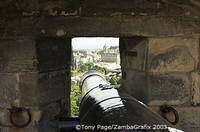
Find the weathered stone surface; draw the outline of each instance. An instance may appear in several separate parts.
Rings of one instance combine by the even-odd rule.
[[[200,73],[198,72],[193,72],[191,73],[192,81],[192,102],[195,106],[196,105],[200,104]]]
[[[122,91],[129,93],[131,95],[137,99],[147,104],[152,105],[157,105],[168,104],[173,105],[190,104],[191,102],[192,95],[191,94],[191,89],[190,74],[182,73],[161,74],[149,74],[144,72],[140,72],[136,71],[127,70],[123,72],[127,73],[126,74],[126,78],[123,79],[122,84]]]
[[[79,1],[75,0],[35,0],[8,0],[0,2],[0,34],[1,38],[0,43],[0,99],[4,100],[0,102],[0,106],[8,106],[12,103],[18,102],[22,106],[36,106],[41,108],[43,112],[38,112],[34,118],[37,123],[24,129],[11,128],[13,132],[25,132],[30,131],[35,132],[42,131],[55,131],[56,123],[53,117],[58,117],[61,108],[60,104],[53,104],[56,102],[69,96],[70,84],[70,75],[69,71],[71,50],[70,41],[62,38],[47,38],[61,36],[65,37],[84,36],[131,36],[162,37],[175,36],[194,37],[199,38],[200,34],[199,2],[196,0],[164,0],[127,0],[123,1],[119,0],[92,0],[81,1],[82,8],[72,16],[69,17],[69,11],[79,8]],[[146,57],[145,52],[146,42],[129,48],[131,52],[137,51],[138,58],[132,57],[125,57],[122,60],[123,72],[126,73],[123,84],[126,91],[130,93],[138,99],[144,102],[148,102],[152,105],[159,105],[164,103],[180,105],[189,104],[191,96],[190,89],[192,85],[187,74],[183,75],[179,73],[169,74],[162,74],[170,72],[190,72],[198,69],[199,57],[199,43],[197,39],[169,38],[163,38],[157,39],[158,44],[151,44],[152,40],[157,40],[153,38],[150,41],[150,56]],[[198,130],[199,123],[197,110],[183,109],[182,112],[184,118],[182,124],[184,128],[188,131]],[[195,75],[192,75],[193,93],[193,102],[198,103],[198,80]],[[0,128],[0,131],[8,131],[7,128]],[[67,70],[67,75],[60,70]],[[144,73],[150,71],[158,74]],[[17,74],[2,74],[8,72]],[[148,64],[145,58],[149,59]],[[7,95],[11,96],[8,100]],[[40,37],[46,37],[41,40]],[[69,108],[69,99],[67,103]],[[49,107],[45,106],[50,103]],[[158,51],[159,47],[162,51]]]
[[[19,81],[20,95],[20,105],[25,106],[23,105],[28,105],[37,106],[38,104],[38,99],[39,95],[38,97],[39,92],[37,92],[38,86],[38,81],[39,77],[38,73],[31,72],[33,73],[21,73],[19,77]]]
[[[19,84],[21,96],[20,97],[20,104],[23,106],[31,106],[44,105],[58,100],[65,97],[69,96],[70,90],[70,84],[69,80],[66,79],[67,75],[65,71],[60,71],[60,72],[40,73],[24,73],[20,74],[20,78]]]
[[[67,79],[67,73],[66,71],[62,71],[60,72],[46,73],[39,75],[38,84],[38,91],[37,91],[39,96],[38,101],[39,99],[39,104],[49,104],[47,103],[51,102],[64,98],[69,98],[70,88],[70,79]]]
[[[25,11],[29,13],[31,17],[31,15],[35,15],[36,14],[31,14],[32,12],[30,11],[36,11],[40,13],[36,15],[53,15],[51,14],[57,15],[59,11],[74,11],[75,9],[82,8],[82,15],[91,15],[89,16],[101,15],[108,16],[121,13],[122,14],[128,14],[135,13],[131,15],[139,15],[137,14],[144,15],[158,15],[165,16],[163,15],[172,16],[199,16],[199,2],[196,0],[186,0],[166,1],[158,0],[154,1],[142,0],[127,0],[123,1],[119,0],[84,0],[85,1],[77,0],[56,0],[58,1],[50,0],[22,0],[18,1],[12,0],[8,0],[5,2],[0,2],[0,15],[6,17],[6,15],[10,17],[17,16],[22,16]]]
[[[0,108],[0,130],[3,130],[1,132],[39,132],[44,132],[48,131],[49,132],[53,132],[57,131],[58,127],[58,125],[59,117],[64,116],[61,112],[63,108],[64,107],[61,107],[60,101],[59,101],[52,103],[42,107],[28,107],[31,113],[31,117],[32,119],[30,123],[27,127],[23,128],[17,128],[13,127],[10,121],[9,114],[10,116],[10,112],[5,108]],[[26,111],[21,113],[18,113],[18,116],[12,118],[19,123],[22,122],[26,121],[28,118]],[[3,131],[4,130],[6,131]]]
[[[149,41],[149,55],[148,62],[149,72],[157,72],[161,73],[174,72],[190,72],[196,70],[199,62],[198,55],[199,57],[199,40],[197,39],[183,38],[151,38]]]
[[[61,107],[59,103],[58,102],[50,104],[42,109],[43,113],[43,117],[40,121],[40,124],[41,128],[40,126],[39,131],[44,132],[42,131],[47,131],[47,130],[51,132],[56,132],[58,128],[58,123],[60,115],[61,117],[60,113],[62,108]]]
[[[68,69],[69,71],[71,60],[71,38],[61,38],[57,37],[53,38],[45,37],[36,40],[36,48],[38,65],[37,66],[39,71],[45,71],[63,69]]]
[[[126,70],[130,70],[145,71],[146,67],[147,56],[147,38],[143,37],[134,37],[130,38],[120,38],[120,51],[121,63],[122,69]]]
[[[9,132],[9,128],[7,127],[1,127],[0,125],[0,132]]]
[[[35,132],[42,131],[55,132],[58,128],[57,122],[60,116],[68,116],[70,107],[70,77],[71,43],[71,39],[59,38],[51,38],[37,39],[31,38],[21,39],[0,39],[1,44],[0,47],[0,130],[7,132],[28,132],[26,131]],[[32,121],[28,127],[22,129],[15,128],[10,124],[9,117],[9,113],[7,109],[12,107],[10,106],[29,107],[32,115]],[[21,118],[16,119],[17,122],[23,122],[27,117],[22,112]],[[2,128],[1,123],[6,124]],[[48,106],[54,104],[56,104],[50,107]],[[39,110],[35,110],[36,107]],[[61,101],[65,100],[66,102]]]
[[[11,125],[9,120],[9,111],[6,109],[5,108],[0,108],[0,128],[2,127],[11,127]],[[1,129],[0,129],[1,130]],[[0,132],[1,132],[1,131]]]
[[[70,90],[70,82],[69,75],[67,75],[66,71],[59,71],[61,72],[41,73],[28,73],[4,74],[0,74],[0,107],[8,108],[12,106],[12,105],[31,106],[35,106],[47,104],[58,100],[62,98],[69,98]]]
[[[190,104],[191,100],[191,87],[190,74],[184,73],[172,73],[170,74],[149,74],[148,79],[148,88],[149,92],[148,97],[149,97],[148,102],[149,105],[157,105],[168,104],[173,105]]]
[[[4,129],[7,131],[5,132],[11,132],[15,130],[20,132],[25,130],[21,129],[18,129],[14,127],[13,126],[10,121],[10,112],[5,108],[0,108],[0,129],[1,127],[6,128],[8,129]],[[30,124],[24,129],[26,130],[35,129],[35,132],[39,124],[40,119],[41,121],[42,111],[36,108],[29,108],[31,112],[31,116],[32,120]],[[27,119],[28,121],[28,117],[26,112],[21,112],[23,113],[18,113],[18,116],[13,116],[14,121],[15,121],[20,124],[21,123],[26,121]],[[2,132],[1,130],[0,132]]]
[[[58,28],[63,28],[66,32],[68,36],[95,36],[93,37],[100,36],[117,36],[115,37],[122,36],[144,36],[148,37],[153,36],[185,36],[183,35],[189,36],[194,35],[199,36],[199,31],[200,19],[198,18],[193,19],[189,18],[177,17],[170,17],[148,16],[150,17],[142,16],[116,16],[114,17],[71,17],[65,18],[61,17],[47,18],[39,19],[37,25],[33,26],[35,27],[33,31],[37,31],[32,34],[36,34],[47,36],[55,36]],[[32,21],[29,19],[24,19],[25,23],[33,25],[28,21]],[[48,31],[44,34],[41,34],[41,29]],[[48,26],[47,23],[52,22]],[[34,22],[35,20],[31,20]],[[26,33],[29,34],[31,33]]]
[[[62,38],[48,38],[44,37],[46,38],[36,40],[30,39],[20,40],[0,40],[1,43],[0,48],[0,72],[13,72],[42,71],[56,70],[69,68],[71,55],[71,40],[69,37],[68,39]]]
[[[31,14],[30,12],[33,11],[37,11],[42,13],[42,12],[47,14],[51,14],[51,12],[58,10],[67,10],[74,9],[75,3],[70,1],[71,0],[56,0],[58,1],[50,0],[22,0],[18,1],[12,0],[8,0],[5,2],[0,2],[0,16],[2,16],[6,17],[5,14],[8,16],[17,16],[15,15],[22,16],[23,14],[23,12],[27,12]]]
[[[24,40],[0,40],[0,72],[15,72],[28,71],[32,71],[36,70],[36,55],[34,45],[34,41],[30,39],[26,39]]]
[[[83,15],[106,15],[108,16],[121,13],[122,14],[128,14],[135,13],[132,15],[139,15],[137,14],[146,15],[161,15],[178,16],[195,15],[199,15],[199,8],[196,7],[191,4],[190,0],[175,0],[177,1],[170,0],[166,1],[158,0],[154,1],[142,0],[123,0],[125,1],[117,0],[85,0],[82,5],[83,5]]]
[[[14,127],[11,122],[9,116],[10,118],[10,112],[6,109],[2,110],[0,110],[0,127],[6,127],[10,129],[8,130],[12,130],[13,127],[15,130],[16,128],[15,129]],[[40,120],[42,115],[41,116],[41,111],[39,110],[35,110],[34,108],[30,108],[32,121],[30,123],[27,127],[30,129],[32,126],[32,128],[34,127],[38,127],[39,123]],[[21,124],[27,121],[28,120],[28,116],[26,112],[19,112],[21,113],[17,113],[14,117],[13,115],[13,119],[16,123]],[[38,113],[40,113],[39,117],[39,121],[38,118]],[[20,129],[18,129],[16,130],[19,130],[20,130]],[[21,131],[22,130],[23,130],[22,128]]]
[[[179,113],[180,120],[179,125],[184,129],[182,130],[188,131],[199,132],[200,130],[200,108],[198,107],[184,107],[186,108],[182,107],[184,108],[177,108],[177,109]]]
[[[2,107],[6,108],[10,107],[10,105],[16,101],[19,96],[20,91],[19,90],[19,81],[18,74],[4,74],[0,73],[0,107]]]
[[[167,16],[168,17],[160,16],[125,16],[121,15],[119,16],[115,16],[107,17],[103,16],[99,17],[63,17],[59,16],[53,17],[25,17],[20,19],[10,20],[11,21],[5,20],[1,20],[0,25],[0,32],[1,38],[7,38],[11,39],[16,38],[32,38],[35,36],[40,36],[55,37],[58,29],[63,29],[66,33],[66,37],[83,36],[95,36],[93,37],[100,36],[106,36],[104,37],[113,36],[111,37],[128,36],[130,37],[135,36],[155,37],[184,36],[188,36],[192,37],[194,36],[199,37],[200,31],[200,18],[183,17],[179,17]]]
[[[142,103],[147,103],[149,94],[148,92],[149,90],[148,91],[147,78],[147,74],[145,72],[141,72],[129,70],[125,70],[124,72],[126,73],[126,77],[123,79],[122,84],[122,91],[125,92],[129,93],[131,95],[140,101],[144,102]]]
[[[177,125],[177,126],[181,126],[179,127],[186,132],[191,132],[189,131],[195,132],[199,132],[200,130],[200,107],[182,106],[184,107],[172,106],[178,111],[179,117],[179,121]],[[154,111],[158,113],[160,113],[159,111],[159,107],[151,107],[150,105],[150,108]]]

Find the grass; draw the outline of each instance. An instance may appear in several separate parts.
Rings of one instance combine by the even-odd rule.
[[[72,71],[71,74],[72,77],[76,76],[80,76],[84,74],[83,72]]]

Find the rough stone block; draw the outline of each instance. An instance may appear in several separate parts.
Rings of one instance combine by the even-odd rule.
[[[67,73],[66,71],[62,71],[60,72],[56,72],[45,74],[45,73],[40,75],[39,77],[38,84],[38,91],[37,91],[39,95],[39,104],[48,104],[48,102],[52,102],[66,97],[69,96],[70,90],[70,82],[67,78]]]
[[[188,73],[181,73],[161,74],[148,74],[144,72],[142,72],[127,70],[126,72],[125,70],[126,76],[122,82],[122,87],[123,91],[128,93],[137,99],[147,104],[152,105],[156,105],[169,104],[173,105],[190,104],[191,102],[192,95],[191,94],[191,83],[190,74]]]
[[[2,127],[7,128],[5,127],[10,127],[11,125],[9,119],[9,114],[8,110],[4,108],[0,108],[0,129]],[[0,132],[1,132],[1,131],[0,130]]]
[[[36,40],[37,58],[38,62],[38,66],[37,66],[39,71],[45,71],[61,69],[70,69],[71,59],[71,39],[69,38],[54,38],[43,37],[45,38],[38,39]]]
[[[2,16],[5,16],[5,14],[13,16],[14,14],[14,16],[18,15],[22,15],[23,10],[25,13],[26,11],[31,15],[30,11],[35,11],[35,13],[38,9],[40,11],[47,12],[48,10],[48,14],[54,10],[56,9],[59,10],[64,10],[75,9],[73,8],[77,2],[72,2],[69,0],[57,0],[56,2],[51,0],[21,0],[20,2],[11,0],[10,0],[6,2],[0,2],[0,7],[3,11],[0,12],[1,17]]]
[[[33,72],[31,73],[21,73],[19,77],[19,81],[20,95],[20,105],[24,106],[25,105],[37,106],[38,104],[38,96],[39,98],[38,94],[40,93],[37,92],[38,86],[38,73]]]
[[[198,72],[193,72],[191,73],[192,81],[192,103],[195,105],[199,105],[200,103],[200,73]]]
[[[139,15],[160,15],[162,16],[168,14],[177,16],[177,15],[179,16],[184,13],[180,6],[174,6],[178,4],[171,4],[169,9],[165,2],[159,0],[155,1],[142,0],[136,1],[138,0],[124,0],[126,1],[117,0],[113,1],[113,0],[86,0],[82,3],[83,7],[83,14],[86,15],[95,15],[93,14],[100,15],[109,16],[115,13],[126,14]],[[167,3],[168,4],[171,2]]]
[[[47,104],[67,97],[69,98],[70,94],[70,81],[69,76],[66,71],[56,71],[58,72],[42,73],[33,72],[31,73],[18,73],[14,74],[10,73],[0,74],[0,107],[8,108],[12,106],[12,105],[31,106],[35,106]]]
[[[183,129],[183,130],[187,132],[187,131],[198,132],[200,131],[200,107],[185,107],[181,108],[182,107],[178,108],[177,109],[179,114],[180,120],[179,124]]]
[[[149,39],[149,49],[148,68],[149,72],[160,72],[164,73],[169,72],[190,72],[196,70],[199,62],[198,55],[199,57],[199,41],[198,39],[184,38],[173,38],[169,37],[171,38],[153,38]]]
[[[121,64],[122,68],[126,70],[126,69],[130,70],[145,71],[146,67],[147,51],[147,39],[143,37],[132,37],[130,38],[120,38],[120,48]]]
[[[10,105],[16,101],[19,96],[20,92],[19,89],[19,85],[18,74],[14,74],[8,73],[6,74],[0,73],[0,107],[4,107],[5,108],[10,107]]]
[[[0,132],[9,132],[9,128],[8,127],[4,127],[0,126]]]
[[[69,96],[70,90],[70,84],[69,80],[65,79],[67,78],[67,75],[65,71],[60,71],[60,72],[40,73],[22,73],[20,76],[20,80],[19,85],[21,94],[20,99],[20,104],[23,105],[28,106],[43,105],[60,99]]]
[[[36,59],[36,55],[34,45],[34,41],[30,39],[27,39],[23,40],[0,40],[0,72],[15,72],[20,71],[18,72],[25,71],[32,71],[36,70],[36,65],[35,67]]]
[[[5,108],[1,108],[0,111],[0,129],[1,127],[7,131],[5,132],[11,132],[15,131],[15,132],[19,131],[20,132],[25,130],[23,129],[16,128],[11,124],[10,119],[10,112]],[[34,108],[30,108],[32,121],[31,122],[25,129],[26,130],[28,129],[29,130],[34,128],[35,130],[38,124],[39,126],[39,122],[41,119],[41,111],[39,109],[37,110]],[[22,122],[26,122],[24,121],[28,120],[28,117],[26,112],[21,112],[23,113],[19,113],[18,116],[13,116],[13,118],[16,122],[20,124]],[[0,132],[2,132],[1,130]]]
[[[125,92],[129,93],[131,95],[140,101],[144,102],[142,103],[147,103],[148,95],[149,97],[148,93],[147,76],[148,75],[144,72],[141,72],[129,70],[126,70],[124,74],[126,74],[126,76],[122,81],[122,91]]]
[[[38,40],[32,39],[12,40],[0,40],[1,46],[0,44],[0,131],[11,132],[33,132],[44,131],[53,132],[57,131],[57,122],[60,116],[60,112],[64,113],[69,115],[70,101],[69,103],[70,93],[70,66],[71,48],[70,39],[56,38],[43,38],[41,43],[38,43]],[[12,107],[10,106],[19,106],[31,108],[30,109],[32,117],[32,121],[28,127],[21,129],[15,128],[10,124],[9,117],[9,113],[7,109]],[[25,118],[17,118],[17,122],[22,122],[27,116],[26,114]],[[65,98],[66,100],[65,104],[60,100],[64,100]],[[2,128],[1,123],[6,124]],[[68,108],[65,112],[64,106]],[[20,117],[24,117],[23,113]],[[51,104],[56,104],[50,107]],[[39,110],[35,110],[36,107]]]
[[[184,130],[186,132],[199,132],[200,130],[200,107],[196,107],[188,106],[183,107],[173,106],[177,111],[179,115],[179,121],[177,125],[178,126],[180,126],[180,129]],[[150,105],[150,108],[154,111],[158,113],[160,113],[159,108],[160,107],[151,107]]]
[[[12,123],[10,121],[10,117],[9,119],[10,113],[7,109],[3,108],[0,109],[0,130],[3,130],[1,132],[37,132],[39,131],[44,132],[48,131],[49,132],[53,132],[57,131],[58,127],[58,122],[60,115],[61,117],[61,113],[60,113],[62,108],[59,101],[52,103],[42,107],[28,107],[30,111],[31,115],[31,119],[32,119],[30,123],[27,127],[23,128],[19,128],[13,127]],[[13,116],[14,119],[17,123],[26,121],[27,119],[28,121],[28,117],[26,112],[21,112],[23,113],[18,113],[17,116]]]
[[[42,71],[46,71],[62,69],[70,69],[71,57],[71,40],[69,37],[68,39],[62,38],[52,38],[44,37],[44,38],[36,40],[31,39],[17,40],[0,40],[0,72],[13,72]]]
[[[148,104],[151,105],[160,105],[165,104],[176,105],[187,104],[191,103],[191,87],[190,74],[184,73],[180,73],[162,74],[157,74],[153,73],[155,74],[149,74],[148,79],[148,88],[149,92],[148,97],[149,95]]]

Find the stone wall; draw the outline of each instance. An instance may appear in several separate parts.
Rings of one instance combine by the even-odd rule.
[[[200,123],[200,117],[199,119],[200,115],[199,113],[200,111],[200,107],[198,106],[173,106],[179,114],[179,121],[178,126],[181,128],[186,132],[199,132],[200,128],[199,129]],[[158,106],[151,106],[150,108],[155,112],[160,113],[159,108]]]
[[[6,132],[11,131],[29,132],[36,131],[55,131],[57,119],[60,115],[69,115],[70,72],[70,57],[71,53],[70,40],[61,37],[88,36],[101,36],[122,37],[120,40],[120,47],[123,76],[123,91],[129,92],[135,97],[151,106],[157,107],[163,104],[169,104],[177,107],[182,106],[184,110],[180,110],[181,120],[180,125],[187,130],[191,128],[198,129],[198,120],[192,120],[195,115],[198,115],[198,111],[200,102],[199,89],[200,82],[199,77],[199,50],[200,18],[200,4],[198,0],[8,0],[0,1],[0,88],[0,131]],[[9,121],[8,117],[9,113],[7,109],[12,106],[25,106],[31,109],[33,120],[31,124],[25,129],[19,129],[13,128]],[[186,116],[187,111],[192,113]],[[143,37],[132,37],[134,36],[145,36]]]
[[[70,113],[70,102],[69,98],[70,90],[70,68],[71,46],[71,39],[54,37],[50,38],[24,39],[0,39],[0,132],[25,132],[29,131],[34,132],[42,132],[46,131],[51,132],[55,132],[58,128],[57,124],[60,117],[67,117]],[[19,107],[25,107],[29,109],[31,113],[32,119],[31,123],[26,127],[22,129],[16,128],[11,124],[9,117],[10,114],[7,108],[11,108],[12,106]],[[16,122],[20,123],[27,119],[26,113],[22,113],[16,118]]]
[[[141,101],[152,107],[158,107],[162,105],[171,105],[176,107],[180,115],[180,121],[179,125],[186,130],[190,129],[200,131],[199,112],[200,105],[199,86],[199,53],[200,55],[199,45],[200,43],[198,38],[184,38],[178,37],[156,38],[148,38],[134,37],[132,38],[123,38],[120,40],[121,48],[121,61],[123,76],[122,89]],[[138,54],[134,56],[128,56],[124,53],[133,51]],[[189,114],[187,115],[183,114],[188,110]],[[191,118],[197,116],[194,120]]]

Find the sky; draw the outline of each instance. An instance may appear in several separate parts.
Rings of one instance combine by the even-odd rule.
[[[119,46],[119,38],[107,37],[76,37],[78,38],[73,38],[72,41],[72,45],[73,49],[83,50],[84,49],[103,49],[103,47],[106,43],[107,47],[114,46]]]

